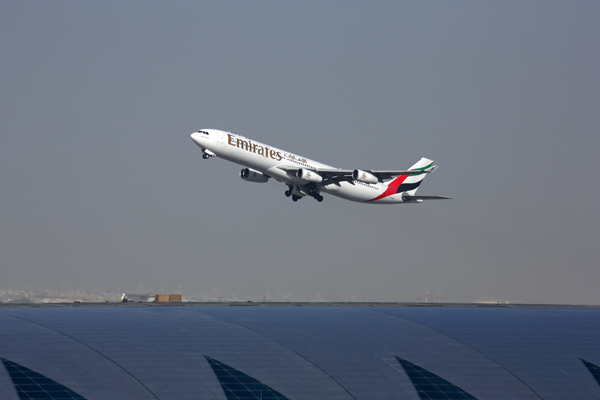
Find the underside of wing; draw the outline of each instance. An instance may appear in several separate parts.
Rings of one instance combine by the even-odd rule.
[[[331,169],[317,169],[313,171],[315,172],[323,178],[323,183],[327,184],[336,182],[345,181],[352,182],[352,176],[353,170]],[[294,175],[295,175],[300,168],[293,166],[278,166],[278,168]]]
[[[337,183],[342,181],[346,181],[352,183],[353,179],[352,176],[353,170],[331,169],[317,169],[317,173],[323,177],[325,183]]]
[[[351,183],[356,179],[352,176],[361,170],[336,169],[316,169],[315,172],[320,175],[325,183],[332,183],[346,181]],[[380,182],[404,175],[412,176],[413,175],[419,175],[425,173],[432,173],[439,167],[435,165],[429,168],[420,170],[364,170],[375,177]],[[278,168],[294,175],[300,168],[293,166],[278,166]]]
[[[379,182],[392,179],[399,176],[406,175],[410,176],[415,175],[419,175],[425,173],[433,173],[437,168],[437,166],[431,166],[430,168],[419,170],[366,170],[364,171],[376,177]],[[323,178],[333,182],[346,181],[351,182],[356,179],[361,180],[356,176],[363,171],[357,170],[316,169],[316,172],[324,177]]]
[[[431,173],[435,171],[438,167],[437,165],[434,165],[429,168],[421,170],[365,170],[375,176],[381,181],[391,179],[403,175],[417,175],[425,173]]]

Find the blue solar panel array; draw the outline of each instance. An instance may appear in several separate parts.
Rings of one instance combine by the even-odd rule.
[[[84,398],[66,387],[38,373],[6,359],[0,358],[9,374],[17,392],[21,400],[50,399],[79,400],[85,400]]]
[[[582,359],[582,361],[587,368],[598,383],[600,386],[600,367]]]
[[[460,400],[477,400],[477,399],[455,385],[436,375],[406,360],[396,357],[410,378],[422,400],[437,399]]]
[[[225,394],[228,400],[288,400],[287,398],[271,388],[255,379],[210,357],[206,357],[222,387]]]
[[[600,399],[600,309],[460,307],[257,307],[189,306],[185,307],[120,306],[113,307],[0,308],[0,399],[228,399],[575,399]]]

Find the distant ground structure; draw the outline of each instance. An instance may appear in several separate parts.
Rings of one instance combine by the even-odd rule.
[[[121,298],[121,302],[140,302],[144,303],[149,302],[182,302],[182,294],[128,294],[124,293]]]
[[[495,297],[490,295],[485,295],[480,297],[473,303],[486,304],[498,304],[502,302]]]
[[[182,302],[182,295],[180,294],[157,294],[155,297],[155,302]]]
[[[241,303],[207,303],[129,303],[11,306],[0,309],[0,399],[13,399],[362,399],[600,399],[600,308],[588,307],[482,305],[342,303]]]

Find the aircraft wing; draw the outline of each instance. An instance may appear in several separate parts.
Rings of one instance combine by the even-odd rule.
[[[424,173],[431,173],[436,170],[438,166],[436,165],[424,170],[364,170],[367,172],[377,177],[381,181],[403,175],[418,175]],[[318,169],[315,171],[325,178],[344,177],[342,180],[352,180],[352,175],[354,170],[330,169]]]
[[[439,167],[435,165],[427,169],[421,170],[364,170],[367,172],[377,177],[380,182],[402,175],[417,175],[425,173],[432,173]],[[353,180],[352,175],[354,170],[338,169],[317,169],[314,171],[323,177],[324,181],[331,183],[345,181],[352,183]],[[300,169],[300,168],[293,166],[277,166],[282,170],[290,172],[294,172]]]
[[[386,179],[390,179],[402,175],[418,175],[424,173],[432,173],[438,168],[437,164],[430,167],[431,168],[420,170],[365,170],[368,172],[377,177],[381,181]]]
[[[353,182],[352,176],[353,170],[331,169],[317,169],[313,170],[320,175],[325,183],[333,183],[343,181],[347,181],[351,183]],[[295,174],[301,168],[293,166],[278,166],[278,168],[287,172]]]
[[[346,181],[353,184],[353,180],[352,176],[353,170],[331,169],[317,169],[316,172],[321,175],[326,183],[335,183],[343,181]]]

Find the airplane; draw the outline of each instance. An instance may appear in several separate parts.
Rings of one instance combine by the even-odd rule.
[[[451,199],[444,196],[416,196],[416,192],[426,175],[435,171],[438,167],[430,159],[422,158],[407,170],[382,170],[338,169],[258,142],[236,134],[215,129],[202,129],[191,134],[191,138],[202,150],[204,160],[216,157],[244,166],[239,175],[244,181],[263,183],[268,182],[270,178],[288,185],[285,195],[295,202],[304,197],[311,196],[319,202],[323,201],[322,192],[355,202],[379,204],[420,203],[426,200]]]

